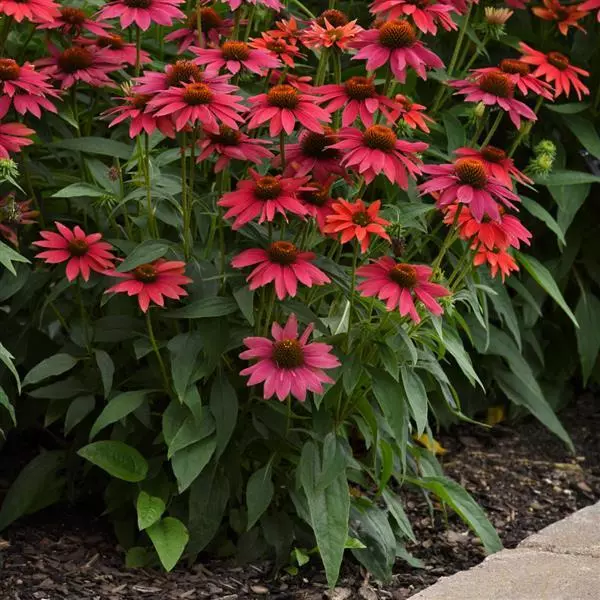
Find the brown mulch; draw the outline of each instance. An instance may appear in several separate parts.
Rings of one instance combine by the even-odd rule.
[[[62,510],[49,510],[14,525],[0,537],[0,600],[200,600],[239,600],[255,598],[314,600],[381,599],[403,600],[445,575],[471,567],[485,558],[481,545],[456,516],[450,514],[446,524],[442,511],[436,511],[432,517],[423,495],[407,494],[404,499],[419,542],[408,547],[411,553],[423,561],[425,568],[415,569],[398,560],[392,585],[381,587],[367,577],[357,565],[348,561],[336,590],[328,591],[318,564],[306,566],[296,577],[286,573],[273,580],[268,563],[239,566],[218,562],[211,562],[166,574],[152,570],[125,570],[122,556],[105,522],[79,508],[70,514]],[[502,425],[490,430],[462,424],[439,441],[449,451],[443,458],[446,473],[466,487],[485,509],[507,548],[513,547],[530,534],[600,499],[600,400],[585,394],[576,404],[560,415],[576,446],[576,456],[571,456],[560,442],[535,421],[528,420],[513,426]]]

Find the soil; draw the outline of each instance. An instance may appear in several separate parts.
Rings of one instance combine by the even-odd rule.
[[[221,562],[198,564],[189,569],[180,568],[169,574],[151,570],[125,570],[122,555],[105,521],[78,509],[72,513],[47,510],[9,528],[0,539],[0,600],[200,600],[242,600],[254,598],[314,600],[381,599],[403,600],[444,576],[474,566],[485,558],[481,544],[455,515],[449,515],[446,523],[442,511],[434,511],[433,519],[423,495],[407,495],[404,500],[419,543],[408,547],[411,553],[423,561],[424,568],[414,568],[401,561],[396,565],[393,583],[381,587],[356,565],[348,561],[336,590],[327,590],[323,573],[314,565],[294,576],[284,574],[273,581],[269,564],[254,564],[241,567]],[[466,487],[486,511],[506,547],[511,548],[534,532],[600,499],[600,401],[588,394],[560,415],[561,420],[571,435],[576,448],[576,456],[571,456],[563,444],[534,420],[527,420],[513,426],[499,425],[490,430],[470,425],[461,425],[439,439],[447,452],[442,459],[446,473]]]

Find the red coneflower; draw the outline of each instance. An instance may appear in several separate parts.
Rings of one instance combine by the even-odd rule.
[[[62,33],[68,35],[78,35],[83,31],[88,31],[95,35],[104,35],[108,26],[90,19],[84,11],[78,8],[66,6],[62,6],[59,11],[59,14],[53,19],[38,26],[38,29],[57,29]]]
[[[80,273],[85,281],[89,280],[91,270],[102,274],[113,266],[114,256],[111,251],[113,247],[108,242],[100,241],[103,237],[101,233],[86,234],[78,225],[72,230],[61,223],[55,222],[58,232],[44,231],[39,232],[43,240],[32,242],[36,246],[48,249],[37,254],[36,258],[42,259],[49,264],[56,264],[66,262],[66,278],[72,282]]]
[[[252,72],[261,75],[269,69],[277,68],[282,64],[279,60],[266,51],[253,48],[246,42],[229,40],[222,43],[220,47],[216,49],[191,47],[190,49],[196,56],[194,62],[199,65],[206,65],[206,71],[208,75],[216,74],[222,69],[236,75],[243,67]]]
[[[507,113],[516,128],[520,128],[521,122],[521,117],[536,122],[537,117],[533,110],[524,103],[513,98],[515,85],[508,74],[501,72],[492,72],[471,79],[450,81],[449,85],[459,90],[454,93],[464,95],[467,102],[482,103],[487,106],[492,106],[496,105]]]
[[[17,122],[11,123],[0,123],[0,158],[9,158],[11,153],[19,153],[22,147],[28,146],[34,143],[28,136],[35,134],[35,131]]]
[[[295,68],[294,58],[303,57],[295,42],[291,43],[281,36],[275,36],[268,32],[262,32],[260,38],[251,39],[249,45],[253,48],[259,49],[266,52],[274,58],[279,60],[292,69]]]
[[[400,19],[406,16],[411,17],[417,27],[424,33],[437,34],[437,24],[442,26],[446,31],[456,30],[457,26],[452,19],[451,12],[457,12],[456,8],[450,4],[445,4],[428,0],[374,0],[370,8],[371,12],[376,15],[385,15],[386,19]]]
[[[588,0],[578,5],[579,10],[584,11],[590,11],[597,10],[597,19],[600,23],[600,0]]]
[[[107,58],[115,63],[134,66],[138,63],[138,55],[135,43],[127,43],[120,35],[108,33],[92,39],[81,37],[75,39],[74,42],[82,46],[95,46],[103,50]],[[151,56],[145,51],[140,49],[139,56],[139,64],[142,65],[151,62]]]
[[[519,268],[512,255],[505,250],[491,250],[481,247],[476,254],[473,260],[473,263],[476,267],[487,263],[490,268],[491,276],[495,278],[499,272],[504,283],[506,277],[510,275],[512,271],[519,271]]]
[[[18,227],[36,223],[36,219],[39,215],[39,211],[31,209],[32,200],[16,201],[13,193],[0,197],[0,234],[15,247],[18,247],[18,240],[17,231]]]
[[[524,55],[520,58],[523,62],[537,66],[533,74],[534,77],[544,77],[546,81],[554,85],[554,97],[556,98],[562,94],[569,96],[572,87],[576,93],[579,100],[581,100],[582,96],[590,93],[588,88],[579,80],[579,76],[589,76],[589,72],[577,67],[571,65],[568,57],[558,52],[550,52],[547,54],[537,51],[525,44],[521,42],[519,46],[520,50]]]
[[[171,27],[174,20],[180,20],[185,18],[184,14],[178,7],[184,0],[110,0],[99,10],[98,15],[99,20],[106,20],[114,18],[119,18],[121,28],[125,29],[133,23],[138,26],[141,30],[146,31],[152,23]]]
[[[307,211],[296,195],[307,189],[305,185],[309,178],[284,178],[280,176],[261,175],[252,169],[248,169],[252,179],[239,181],[236,190],[225,194],[217,204],[228,209],[224,216],[226,219],[235,218],[232,229],[237,230],[258,216],[260,224],[265,221],[272,222],[277,214],[281,214],[287,222],[287,212],[300,216],[306,215]]]
[[[237,10],[242,4],[244,2],[254,5],[262,5],[274,10],[279,11],[283,8],[280,0],[223,0],[224,3],[228,5],[231,9],[233,11]]]
[[[218,173],[228,166],[231,160],[248,161],[258,165],[265,159],[270,159],[274,156],[272,152],[262,146],[268,146],[272,143],[266,140],[251,138],[246,134],[221,124],[218,132],[205,131],[203,138],[198,141],[200,152],[196,162],[201,163],[215,152],[218,156],[214,171]]]
[[[332,84],[321,86],[316,90],[320,96],[319,103],[328,103],[324,107],[330,114],[342,108],[342,127],[352,126],[358,117],[367,128],[373,124],[374,116],[380,110],[390,123],[395,121],[389,109],[399,110],[400,106],[396,102],[377,92],[373,77],[353,76],[341,84]]]
[[[307,182],[305,191],[300,192],[299,197],[302,201],[307,211],[307,215],[314,218],[321,233],[324,233],[327,216],[333,214],[332,206],[334,201],[330,194],[331,185],[336,178],[333,175],[324,182],[320,182],[313,180]]]
[[[275,395],[283,402],[290,394],[298,400],[304,402],[308,391],[320,394],[324,393],[323,383],[335,383],[323,370],[337,367],[341,363],[331,352],[332,346],[322,343],[308,343],[308,339],[314,328],[310,324],[299,338],[296,315],[292,314],[283,328],[277,323],[272,323],[271,334],[274,341],[263,337],[249,337],[244,339],[244,343],[248,349],[240,354],[240,358],[244,360],[258,359],[256,363],[240,372],[241,376],[250,376],[247,385],[252,386],[264,382],[263,398],[268,399]]]
[[[267,93],[248,99],[248,102],[252,105],[248,112],[250,119],[248,123],[248,129],[254,129],[268,121],[270,135],[274,137],[284,130],[289,136],[293,131],[297,121],[307,129],[319,133],[323,132],[322,123],[329,123],[331,119],[330,114],[318,106],[318,97],[287,84],[273,86]]]
[[[410,98],[399,93],[395,97],[395,103],[400,106],[398,113],[392,110],[392,117],[391,121],[394,122],[400,117],[410,129],[420,129],[427,133],[431,132],[426,122],[435,123],[434,119],[425,114],[426,106],[413,102]]]
[[[193,45],[197,45],[199,41],[197,29],[199,19],[200,20],[202,48],[209,42],[218,46],[220,39],[229,37],[233,29],[234,23],[232,19],[224,18],[212,7],[201,7],[195,9],[188,18],[184,27],[178,29],[165,36],[165,41],[179,42],[179,53],[183,52]]]
[[[339,133],[340,141],[330,147],[342,151],[344,156],[341,162],[342,166],[356,171],[364,177],[366,183],[371,183],[378,174],[383,173],[392,183],[396,183],[403,189],[408,189],[408,174],[414,179],[416,175],[421,174],[421,160],[416,156],[417,152],[422,152],[428,148],[428,144],[421,142],[409,142],[398,139],[395,133],[391,128],[381,125],[373,125],[364,131],[354,128],[342,128]]]
[[[42,66],[41,72],[60,83],[61,89],[68,89],[79,81],[94,87],[116,87],[113,81],[107,75],[120,68],[120,64],[113,61],[104,49],[99,49],[94,46],[74,46],[61,50],[50,44],[49,49],[51,56],[36,61],[36,65]]]
[[[12,17],[18,24],[24,20],[36,23],[42,23],[54,20],[59,14],[59,6],[52,0],[0,0],[0,14]]]
[[[500,63],[498,67],[492,67],[476,69],[472,71],[474,77],[477,78],[493,73],[502,73],[507,74],[511,81],[524,96],[531,92],[536,95],[552,100],[553,96],[551,86],[545,82],[532,75],[530,66],[526,63],[520,60],[512,59],[503,59]]]
[[[239,269],[257,264],[246,280],[249,284],[249,289],[254,290],[273,282],[277,297],[283,301],[287,296],[295,297],[297,293],[298,282],[310,288],[314,285],[323,285],[331,281],[327,275],[313,264],[316,255],[311,252],[300,251],[293,243],[286,241],[277,241],[270,244],[267,249],[257,248],[246,250],[234,257],[231,263],[233,267]]]
[[[57,98],[61,95],[52,87],[48,80],[49,78],[46,74],[36,71],[30,63],[19,64],[11,58],[0,58],[0,115],[4,116],[12,106],[18,114],[24,115],[28,112],[39,118],[43,109],[55,113],[57,109],[48,97]]]
[[[441,68],[445,65],[436,54],[426,48],[422,42],[418,41],[415,29],[408,21],[400,20],[384,22],[379,28],[367,30],[359,34],[352,46],[359,49],[353,60],[367,59],[366,67],[368,71],[373,71],[387,63],[395,77],[401,83],[405,83],[407,68],[411,67],[421,79],[426,79],[426,68]]]
[[[180,131],[190,125],[201,124],[206,131],[219,132],[219,124],[224,124],[234,129],[238,128],[237,123],[244,121],[240,114],[246,110],[244,106],[237,103],[242,97],[218,90],[209,84],[198,82],[170,88],[162,92],[156,97],[149,101],[148,106],[155,113],[157,117],[170,115],[174,122],[176,131]]]
[[[125,293],[129,296],[137,295],[140,309],[146,313],[151,302],[164,308],[164,297],[179,300],[182,296],[187,296],[187,291],[180,286],[194,282],[191,278],[185,276],[185,263],[181,261],[167,261],[163,259],[140,265],[128,272],[119,272],[115,270],[106,271],[105,275],[126,280],[107,289],[104,293]]]
[[[341,20],[337,20],[332,13],[340,13],[340,11],[328,10],[318,19],[310,24],[308,28],[303,31],[300,37],[303,44],[310,48],[328,48],[335,47],[341,50],[346,50],[349,46],[364,29],[357,24],[357,20],[350,21],[345,17]],[[323,16],[328,12],[328,16]]]
[[[357,275],[365,279],[357,287],[363,297],[377,297],[386,303],[387,310],[391,311],[397,308],[402,316],[409,315],[415,323],[419,323],[421,318],[416,309],[415,299],[420,300],[431,313],[438,316],[444,311],[435,298],[451,295],[449,291],[444,286],[431,282],[432,268],[425,265],[409,264],[398,262],[391,257],[385,256],[368,265],[357,268]]]
[[[585,29],[577,22],[581,19],[586,17],[588,12],[582,8],[582,4],[567,5],[556,0],[542,0],[544,7],[532,7],[532,12],[541,19],[549,21],[555,21],[558,25],[558,29],[563,35],[567,35],[570,26],[585,32]]]
[[[326,217],[326,223],[323,229],[324,233],[335,234],[341,233],[340,241],[343,245],[355,238],[360,243],[361,253],[367,252],[372,235],[391,241],[384,227],[390,225],[389,221],[378,216],[381,203],[379,199],[368,206],[360,198],[353,203],[338,197],[338,200],[331,205],[332,213]]]

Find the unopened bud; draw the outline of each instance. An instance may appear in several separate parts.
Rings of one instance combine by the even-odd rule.
[[[0,180],[14,179],[18,176],[19,172],[17,164],[10,158],[0,159]]]
[[[534,149],[535,156],[548,155],[554,159],[556,155],[556,146],[551,140],[543,140],[536,145]]]
[[[483,102],[479,102],[475,107],[473,111],[474,116],[479,119],[480,119],[484,116],[486,108],[486,106]]]

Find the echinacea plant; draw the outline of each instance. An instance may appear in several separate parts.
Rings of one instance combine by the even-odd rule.
[[[456,511],[492,553],[502,546],[483,510],[462,486],[445,477],[436,457],[438,428],[466,418],[483,418],[490,403],[510,402],[528,409],[569,446],[570,442],[539,382],[567,376],[579,351],[584,381],[593,376],[599,345],[564,326],[568,320],[589,332],[600,321],[596,239],[584,201],[600,178],[597,121],[600,99],[598,90],[596,0],[562,8],[557,1],[508,0],[505,8],[464,0],[283,1],[277,0],[109,0],[91,9],[45,0],[0,0],[0,211],[1,325],[0,434],[18,425],[47,431],[40,453],[17,479],[0,509],[0,529],[27,513],[55,502],[102,494],[129,566],[175,565],[209,554],[266,557],[293,573],[299,556],[320,555],[330,586],[336,583],[344,555],[360,562],[377,580],[389,580],[416,539],[402,507],[406,490],[420,491]],[[563,344],[569,360],[543,371]]]

